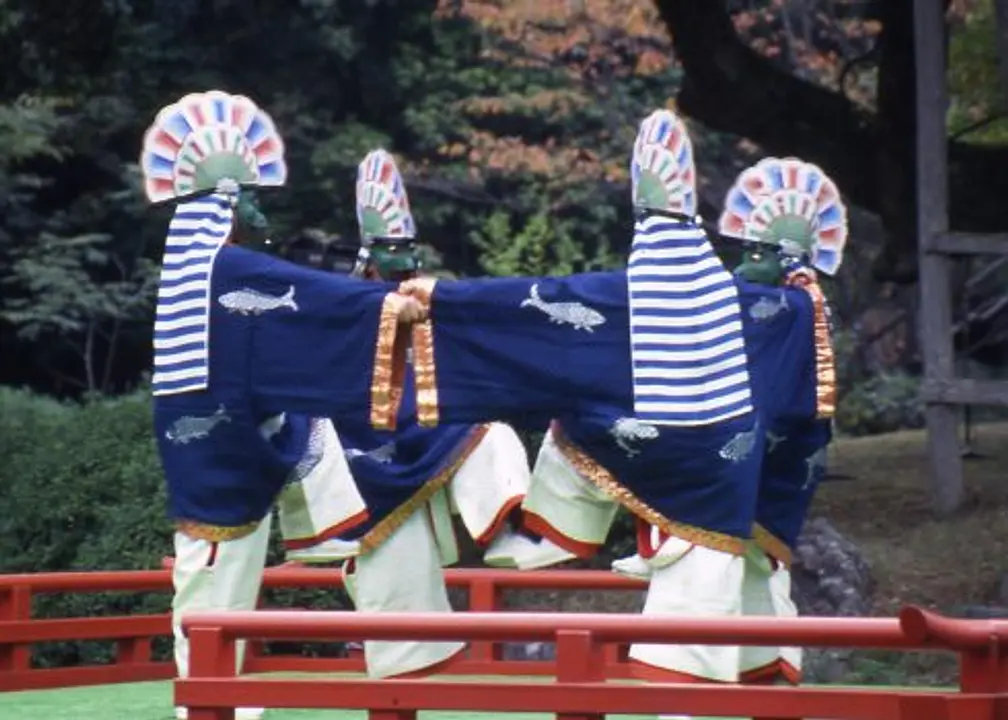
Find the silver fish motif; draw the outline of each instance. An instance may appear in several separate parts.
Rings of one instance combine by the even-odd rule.
[[[779,302],[774,302],[765,297],[761,298],[753,305],[749,309],[749,316],[755,321],[765,321],[790,308],[786,296],[782,291]]]
[[[757,437],[758,427],[754,427],[752,430],[738,433],[720,449],[718,454],[722,459],[727,460],[733,463],[738,463],[749,457],[755,446]]]
[[[605,323],[606,319],[602,314],[578,302],[545,302],[539,297],[538,284],[532,284],[529,297],[521,302],[520,307],[532,307],[546,314],[550,321],[557,324],[570,324],[575,330],[584,330],[589,333],[594,332],[593,328]]]
[[[220,305],[230,312],[245,315],[259,315],[266,312],[284,308],[288,308],[293,311],[298,311],[298,306],[294,298],[295,288],[292,284],[288,291],[282,296],[273,296],[253,289],[247,288],[226,293],[218,298]]]
[[[227,414],[226,407],[222,404],[213,415],[204,417],[184,416],[176,420],[165,432],[165,438],[174,444],[180,444],[184,445],[190,442],[206,438],[217,425],[227,422],[231,422],[231,417]]]
[[[785,435],[778,435],[768,430],[766,434],[767,442],[767,453],[773,453],[776,448],[779,444],[787,439]]]
[[[391,462],[395,454],[395,444],[393,440],[370,451],[365,451],[355,448],[346,448],[345,455],[349,462],[357,458],[366,457],[383,464],[387,464]]]
[[[818,481],[822,479],[826,469],[827,459],[827,452],[825,447],[822,447],[806,459],[807,473],[806,481],[801,489],[806,490],[814,486]]]
[[[631,417],[625,417],[617,420],[608,431],[615,442],[626,454],[629,459],[641,453],[641,449],[635,445],[645,441],[656,439],[660,433],[655,426],[640,421]]]
[[[312,422],[311,430],[305,453],[295,467],[290,478],[290,482],[299,482],[308,476],[320,463],[324,455],[326,429],[325,424],[327,420],[315,418]]]

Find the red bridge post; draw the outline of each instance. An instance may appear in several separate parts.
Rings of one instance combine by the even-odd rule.
[[[27,621],[31,620],[32,592],[30,586],[15,585],[11,587],[0,586],[0,621]],[[31,651],[29,646],[17,644],[6,644],[0,637],[0,673],[11,674],[30,671],[31,667]]]
[[[236,639],[232,634],[226,634],[220,627],[201,628],[195,627],[188,631],[190,643],[190,677],[194,679],[209,679],[234,678],[236,674]],[[196,705],[189,705],[189,720],[235,720],[235,707],[220,707]]]
[[[556,633],[557,683],[584,683],[605,681],[606,660],[602,645],[596,641],[592,631],[560,629]],[[557,720],[605,720],[601,713],[557,713]]]

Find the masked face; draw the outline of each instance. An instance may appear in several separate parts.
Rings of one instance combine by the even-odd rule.
[[[741,264],[737,267],[735,272],[749,282],[767,285],[778,285],[782,278],[782,258],[776,246],[757,245],[744,250]]]
[[[401,281],[415,277],[420,268],[420,263],[414,242],[391,243],[387,242],[374,242],[369,249],[369,264],[371,275],[386,281]]]
[[[266,245],[268,229],[268,223],[264,215],[259,208],[258,199],[254,191],[243,189],[239,195],[234,210],[234,229],[235,241],[247,247],[259,248]]]

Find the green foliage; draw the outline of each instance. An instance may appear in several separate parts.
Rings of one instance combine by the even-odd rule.
[[[963,24],[951,33],[949,52],[949,84],[950,102],[948,125],[951,134],[965,132],[965,139],[971,142],[1001,144],[1008,141],[1008,118],[1001,117],[1001,111],[1006,105],[1000,79],[996,21],[993,0],[978,0],[973,10],[967,15]],[[988,124],[984,121],[998,117]]]
[[[20,391],[0,387],[0,456],[5,457],[0,472],[0,506],[11,510],[0,517],[0,572],[34,572],[103,569],[141,569],[157,567],[170,544],[170,528],[164,516],[164,491],[154,446],[151,412],[146,394],[91,402],[81,406],[60,403]],[[139,596],[120,594],[37,596],[33,607],[37,616],[78,616],[165,611],[168,596]],[[76,662],[85,657],[92,660],[108,657],[110,649],[96,643],[47,645],[36,654],[36,661],[44,666]]]
[[[603,239],[592,257],[586,257],[586,245],[575,241],[570,230],[571,222],[551,221],[547,210],[539,210],[517,234],[513,228],[511,219],[507,213],[499,212],[492,214],[481,230],[471,234],[472,243],[481,251],[480,264],[487,273],[497,276],[530,275],[562,275],[614,267],[620,260],[610,252],[607,244]]]
[[[27,573],[65,571],[159,569],[163,557],[172,553],[172,527],[166,515],[165,486],[155,446],[149,389],[114,399],[97,399],[80,405],[61,402],[0,386],[0,506],[9,510],[0,515],[0,573]],[[112,593],[35,596],[34,609],[36,617],[76,617],[163,612],[169,609],[170,595]],[[107,643],[49,643],[36,652],[35,661],[44,666],[108,660],[112,651]],[[270,606],[339,609],[349,605],[342,591],[266,591],[265,600]],[[269,563],[283,562],[275,525]],[[169,645],[164,641],[158,648],[164,653]]]
[[[839,431],[852,435],[866,435],[890,432],[902,429],[919,428],[924,426],[924,406],[920,397],[920,378],[901,371],[893,371],[875,375],[859,383],[841,395],[836,414],[836,425]]]

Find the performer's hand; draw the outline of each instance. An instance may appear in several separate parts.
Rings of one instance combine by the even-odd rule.
[[[433,292],[437,279],[432,277],[418,277],[404,281],[399,285],[398,292],[402,294],[418,298],[424,302],[428,302]]]
[[[412,324],[424,321],[427,316],[427,309],[420,301],[413,297],[400,294],[390,294],[387,300],[396,311],[399,323],[404,324]]]

